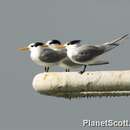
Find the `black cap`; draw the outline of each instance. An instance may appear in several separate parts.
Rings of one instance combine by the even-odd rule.
[[[75,40],[68,42],[68,44],[66,45],[71,45],[76,44],[81,42],[81,40]]]
[[[40,46],[41,46],[45,43],[40,42],[36,42],[34,45],[35,47]]]
[[[61,42],[58,40],[52,40],[48,43],[51,45],[52,44],[57,44],[61,45]]]

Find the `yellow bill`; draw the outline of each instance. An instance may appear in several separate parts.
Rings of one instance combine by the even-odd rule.
[[[30,49],[27,47],[23,47],[25,48],[18,48],[19,51],[28,51]]]
[[[44,44],[43,43],[42,47],[48,47],[48,45]]]
[[[61,49],[65,48],[64,44],[60,44],[62,45],[56,45],[56,48]]]

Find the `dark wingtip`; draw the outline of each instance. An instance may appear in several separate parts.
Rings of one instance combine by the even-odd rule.
[[[129,34],[128,33],[123,36],[121,37],[123,38],[128,37]]]

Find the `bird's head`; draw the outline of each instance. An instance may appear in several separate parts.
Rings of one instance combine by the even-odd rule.
[[[60,50],[65,47],[64,46],[59,40],[50,40],[46,42],[46,45],[50,48],[56,51]]]
[[[68,49],[69,48],[74,48],[80,45],[81,45],[81,40],[74,40],[72,41],[67,42],[63,45]]]
[[[17,50],[24,51],[32,51],[38,49],[42,49],[44,47],[48,47],[45,43],[39,42],[35,42],[37,43],[31,43],[26,47],[20,48]]]

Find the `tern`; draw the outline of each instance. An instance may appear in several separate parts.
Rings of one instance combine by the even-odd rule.
[[[118,46],[119,44],[118,42],[126,38],[127,38],[128,34],[124,35],[112,41],[104,43],[100,45],[94,45],[82,44],[81,46],[80,42],[82,41],[79,40],[75,41],[71,41],[65,44],[64,46],[67,50],[67,55],[72,61],[73,62],[79,64],[84,64],[84,67],[82,71],[80,71],[80,74],[83,74],[85,72],[86,68],[86,67],[89,63],[93,63],[93,61],[94,61],[100,64],[103,64],[107,61],[96,61],[96,58],[103,54],[103,53],[107,52],[112,49]]]
[[[59,45],[64,45],[58,40],[50,40],[46,42],[46,44],[47,46],[55,51],[60,52],[66,55],[66,57],[64,59],[60,61],[58,65],[61,67],[65,68],[66,72],[69,72],[71,68],[72,69],[76,69],[82,67],[83,65],[75,63],[69,59],[69,57],[67,55],[67,50],[64,48],[60,48]]]
[[[49,48],[48,47],[45,43],[39,42],[35,42],[37,43],[32,43],[27,46],[28,47],[23,48],[19,48],[20,51],[30,51],[30,57],[32,60],[32,61],[41,66],[44,66],[45,72],[48,72],[49,71],[49,67],[56,65],[62,60],[66,57],[66,54],[59,51],[55,51]],[[57,49],[59,46],[59,49],[61,45],[58,46],[57,44]]]

